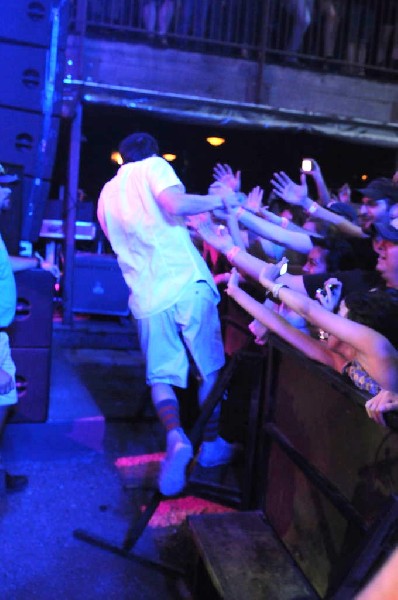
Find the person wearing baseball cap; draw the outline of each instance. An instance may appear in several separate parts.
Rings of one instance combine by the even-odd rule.
[[[389,223],[381,222],[377,222],[373,225],[371,230],[374,241],[374,248],[378,255],[376,270],[380,273],[384,280],[387,287],[398,288],[398,218],[394,218]]]
[[[362,204],[359,213],[360,223],[364,232],[368,233],[373,223],[380,222],[387,222],[389,218],[389,210],[390,206],[398,201],[398,184],[391,179],[385,178],[378,178],[373,180],[364,188],[357,189],[363,195],[362,200]]]
[[[17,295],[13,272],[39,267],[52,271],[53,267],[48,263],[43,262],[36,256],[31,257],[9,256],[3,239],[0,232],[0,436],[6,423],[10,408],[18,403],[18,399],[15,381],[15,375],[16,369],[11,354],[7,329],[13,320],[15,314]],[[10,209],[10,200],[12,192],[12,186],[18,182],[19,178],[16,174],[8,173],[0,163],[0,212]],[[23,475],[12,475],[5,470],[0,456],[0,495],[5,492],[15,492],[24,489],[28,483],[27,477]]]

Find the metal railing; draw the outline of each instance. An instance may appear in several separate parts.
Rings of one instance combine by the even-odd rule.
[[[285,64],[311,69],[324,70],[357,76],[394,78],[398,71],[398,0],[71,0],[71,33],[83,25],[85,33],[90,36],[103,37],[135,43],[148,43],[164,47],[178,48],[212,54],[239,57],[274,64]]]

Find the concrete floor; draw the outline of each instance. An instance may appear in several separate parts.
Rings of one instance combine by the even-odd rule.
[[[120,342],[124,335],[113,336],[117,347],[107,347],[111,334],[96,331],[93,324],[92,334],[72,333],[55,326],[53,335],[49,414],[46,423],[14,423],[7,426],[3,441],[4,458],[9,471],[29,475],[29,486],[25,491],[8,495],[0,499],[0,532],[2,543],[0,567],[0,597],[5,600],[56,600],[62,595],[68,600],[186,599],[191,597],[185,574],[192,563],[193,551],[185,523],[187,513],[227,511],[224,506],[192,497],[162,503],[133,549],[139,560],[131,556],[125,558],[76,538],[73,532],[82,529],[120,546],[133,519],[138,515],[155,488],[159,456],[164,446],[164,434],[153,414],[144,380],[144,364],[129,331],[124,344]]]

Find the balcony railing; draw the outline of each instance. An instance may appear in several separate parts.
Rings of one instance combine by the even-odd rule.
[[[135,43],[145,43],[211,54],[238,57],[274,64],[285,64],[309,69],[322,70],[357,76],[376,77],[393,81],[398,72],[398,0],[158,0],[71,0],[71,31]]]

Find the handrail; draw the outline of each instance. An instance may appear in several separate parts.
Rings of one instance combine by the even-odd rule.
[[[358,77],[395,79],[398,71],[398,8],[395,0],[364,0],[360,2],[333,0],[329,2],[305,0],[214,0],[165,0],[161,5],[171,7],[168,15],[166,10],[156,12],[159,3],[149,0],[71,0],[70,33],[85,32],[89,36],[178,48],[208,54],[228,56],[257,61],[261,66],[265,63],[290,65],[306,69],[340,73]],[[82,26],[82,15],[85,11],[86,23]]]

